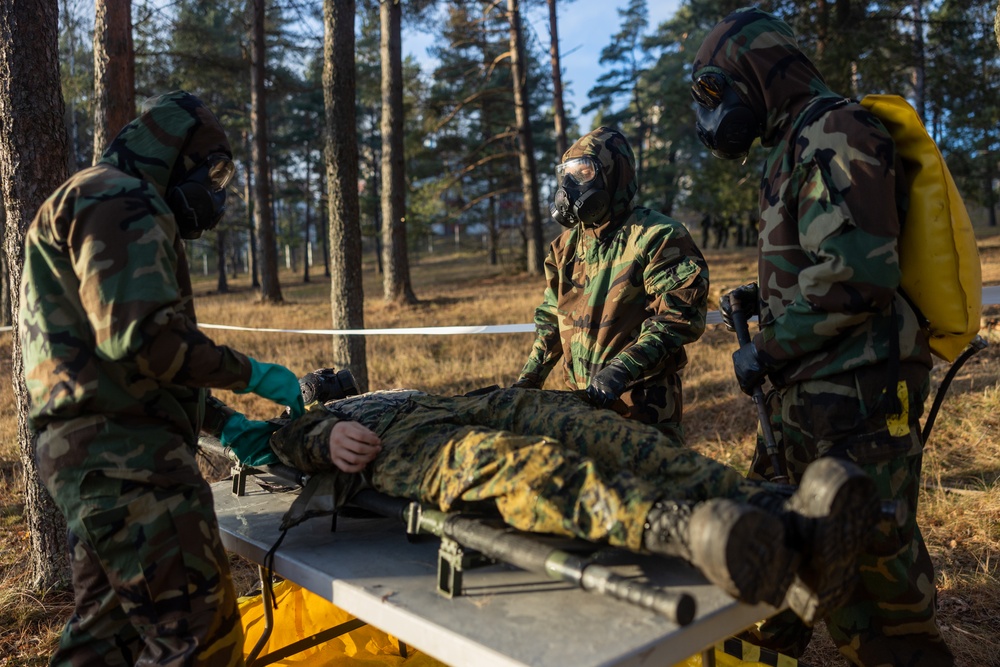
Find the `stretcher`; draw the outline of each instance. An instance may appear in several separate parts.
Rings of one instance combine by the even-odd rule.
[[[278,526],[301,487],[268,469],[235,468],[233,479],[213,484],[214,503],[225,548],[258,564],[263,582],[274,572],[400,640],[447,664],[516,667],[572,664],[579,667],[672,665],[702,653],[704,665],[714,664],[713,645],[777,611],[768,605],[743,605],[706,581],[696,569],[680,559],[647,556],[595,545],[578,551],[579,543],[513,533],[482,519],[450,516],[383,496],[372,496],[334,516],[312,519],[282,535]],[[263,637],[250,664],[264,664],[289,652],[279,646],[262,653]],[[532,540],[526,557],[521,539]],[[513,542],[496,541],[498,536],[513,538]]]

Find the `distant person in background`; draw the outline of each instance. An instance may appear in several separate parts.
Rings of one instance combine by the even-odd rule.
[[[903,500],[910,510],[904,526],[880,532],[861,562],[862,582],[847,602],[826,615],[826,626],[842,654],[857,665],[948,666],[954,662],[935,621],[935,571],[916,522],[922,453],[920,418],[929,389],[930,349],[919,316],[900,292],[898,192],[902,190],[893,141],[881,122],[863,107],[828,90],[819,71],[799,48],[788,24],[754,7],[734,12],[712,29],[695,56],[692,71],[699,137],[719,158],[745,158],[757,136],[768,150],[759,201],[759,280],[722,296],[723,317],[731,321],[734,303],[749,316],[759,315],[760,331],[732,356],[739,386],[749,395],[767,377],[775,387],[779,409],[775,415],[788,477],[795,484],[811,462],[826,456],[857,462],[875,481],[883,499]],[[786,613],[749,630],[750,641],[796,657],[806,648],[812,631]],[[768,476],[767,461],[753,461],[753,476]]]
[[[735,246],[738,248],[745,247],[745,242],[744,227],[737,213],[733,213],[729,218],[731,228],[732,228],[735,239]]]
[[[713,220],[712,215],[709,213],[704,215],[700,223],[702,239],[701,243],[702,247],[706,248],[709,247],[710,235],[713,225]]]
[[[536,339],[514,387],[540,388],[554,367],[561,363],[565,388],[584,389],[598,407],[615,408],[626,416],[681,435],[682,391],[679,373],[688,361],[683,346],[698,339],[705,329],[709,283],[707,263],[683,224],[655,211],[634,205],[639,186],[633,152],[622,132],[602,126],[579,139],[564,155],[556,170],[558,185],[551,216],[567,229],[551,243],[545,263],[546,285],[543,301],[535,310]]]
[[[184,240],[197,238],[220,221],[233,168],[231,147],[217,118],[198,98],[180,91],[162,96],[118,134],[97,164],[74,175],[46,200],[27,231],[19,319],[32,426],[37,433],[37,472],[67,520],[76,608],[51,659],[53,665],[243,665],[243,634],[227,557],[220,540],[211,492],[195,461],[199,430],[212,432],[249,462],[277,461],[266,442],[276,426],[249,420],[207,395],[209,387],[254,393],[303,414],[303,401],[296,375],[282,366],[260,362],[209,339],[197,327]]]
[[[714,227],[715,239],[714,249],[724,249],[728,246],[729,230],[729,223],[728,218],[724,215],[715,217]]]
[[[744,225],[744,235],[745,245],[748,247],[753,247],[757,245],[758,239],[757,220],[758,218],[756,210],[751,210],[746,213]]]

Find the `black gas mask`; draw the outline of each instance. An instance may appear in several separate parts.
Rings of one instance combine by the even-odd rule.
[[[568,159],[556,167],[558,186],[551,209],[552,218],[561,225],[571,228],[581,221],[585,227],[595,227],[606,219],[610,210],[611,196],[602,185],[600,164],[590,156]]]
[[[710,72],[697,77],[691,89],[692,95],[696,103],[696,125],[699,138],[706,147],[717,157],[725,159],[738,159],[746,156],[753,142],[760,134],[760,126],[752,109],[744,102],[722,74]]]
[[[236,171],[231,158],[223,154],[212,154],[197,167],[188,173],[182,181],[170,189],[167,194],[167,202],[175,217],[182,239],[197,239],[206,231],[214,228],[221,219],[225,211],[226,187]]]

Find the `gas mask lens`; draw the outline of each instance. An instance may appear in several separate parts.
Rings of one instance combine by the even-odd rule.
[[[562,182],[564,178],[568,176],[579,186],[587,185],[595,179],[598,173],[597,163],[590,157],[572,158],[556,166],[557,181]]]
[[[713,110],[721,103],[726,84],[725,78],[720,74],[711,72],[702,75],[697,78],[691,88],[691,93],[694,100],[703,107],[709,110]]]
[[[207,185],[211,191],[217,191],[224,190],[231,181],[235,173],[235,167],[233,162],[228,156],[221,154],[212,154],[206,160],[206,164],[208,171],[208,181]]]

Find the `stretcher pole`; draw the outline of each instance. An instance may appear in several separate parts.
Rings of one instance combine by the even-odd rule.
[[[690,594],[667,591],[617,574],[608,568],[532,539],[510,528],[492,526],[480,519],[442,511],[399,499],[389,497],[370,490],[363,490],[353,497],[351,503],[387,516],[399,518],[405,522],[409,534],[424,533],[451,540],[490,559],[507,563],[527,571],[545,575],[551,579],[572,584],[582,589],[615,598],[659,613],[678,625],[687,625],[693,620],[696,608],[694,599]]]

